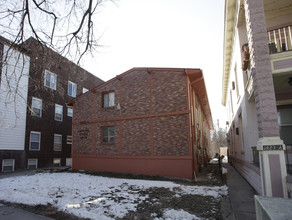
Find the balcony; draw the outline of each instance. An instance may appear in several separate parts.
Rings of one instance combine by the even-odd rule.
[[[292,29],[291,25],[289,26],[287,26],[272,30],[268,31],[268,35],[269,43],[270,54],[273,54],[287,51],[292,50],[292,34],[291,29]]]
[[[268,31],[269,48],[270,52],[270,56],[272,71],[273,74],[277,74],[288,73],[292,71],[292,25],[288,26],[287,26],[272,30]]]

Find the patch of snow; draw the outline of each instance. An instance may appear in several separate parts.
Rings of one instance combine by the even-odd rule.
[[[166,209],[163,214],[163,218],[155,218],[155,220],[182,220],[180,219],[189,220],[199,220],[202,218],[199,218],[196,216],[189,213],[185,211],[180,209],[181,210]]]
[[[222,168],[222,174],[224,174],[228,173],[228,169],[223,167]]]
[[[40,204],[44,205],[51,204],[60,210],[82,217],[94,219],[98,216],[98,219],[107,220],[117,218],[122,218],[130,211],[135,212],[139,204],[149,197],[148,195],[141,195],[138,191],[148,189],[152,187],[167,188],[175,193],[178,197],[185,194],[208,196],[218,198],[223,195],[227,195],[227,186],[221,186],[210,187],[202,186],[186,186],[166,181],[160,181],[138,180],[126,179],[110,178],[74,173],[41,173],[28,176],[20,176],[1,179],[0,190],[0,200],[3,200],[14,203],[21,203],[31,205],[35,205]],[[166,211],[166,217],[170,219],[172,217],[167,217],[171,211]],[[187,213],[175,211],[183,216]],[[183,217],[185,219],[195,219],[193,218]]]

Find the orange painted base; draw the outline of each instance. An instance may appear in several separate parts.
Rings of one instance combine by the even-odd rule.
[[[86,156],[76,155],[72,157],[72,166],[73,170],[101,171],[104,172],[130,173],[135,174],[156,175],[163,176],[193,179],[192,158],[174,158],[176,159],[161,158],[157,159],[153,158],[134,158],[126,157],[128,158],[118,157],[100,157]]]

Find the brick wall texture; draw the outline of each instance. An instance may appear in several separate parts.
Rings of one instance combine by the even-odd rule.
[[[187,98],[186,83],[186,76],[184,71],[151,70],[143,69],[134,69],[125,74],[121,75],[106,83],[96,88],[95,91],[80,97],[76,101],[74,105],[73,132],[73,154],[79,155],[118,156],[186,156],[190,155],[189,139]],[[114,143],[102,143],[102,127],[114,127],[115,131],[115,138]],[[103,92],[113,91],[115,94],[115,107],[102,108],[102,100]],[[119,102],[121,109],[116,109]]]

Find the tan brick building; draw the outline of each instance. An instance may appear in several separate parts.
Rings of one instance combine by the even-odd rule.
[[[210,130],[213,125],[202,71],[197,69],[138,68],[134,68],[74,99],[69,104],[74,105],[73,128],[73,148],[72,153],[73,169],[142,174],[169,176],[193,179],[200,166],[204,165],[207,161],[210,142]]]
[[[227,124],[229,161],[259,194],[266,196],[281,197],[287,197],[286,181],[292,187],[292,177],[286,173],[292,173],[291,163],[292,155],[292,86],[292,7],[291,0],[225,0],[224,66],[222,85],[222,104],[226,106],[227,112]]]

